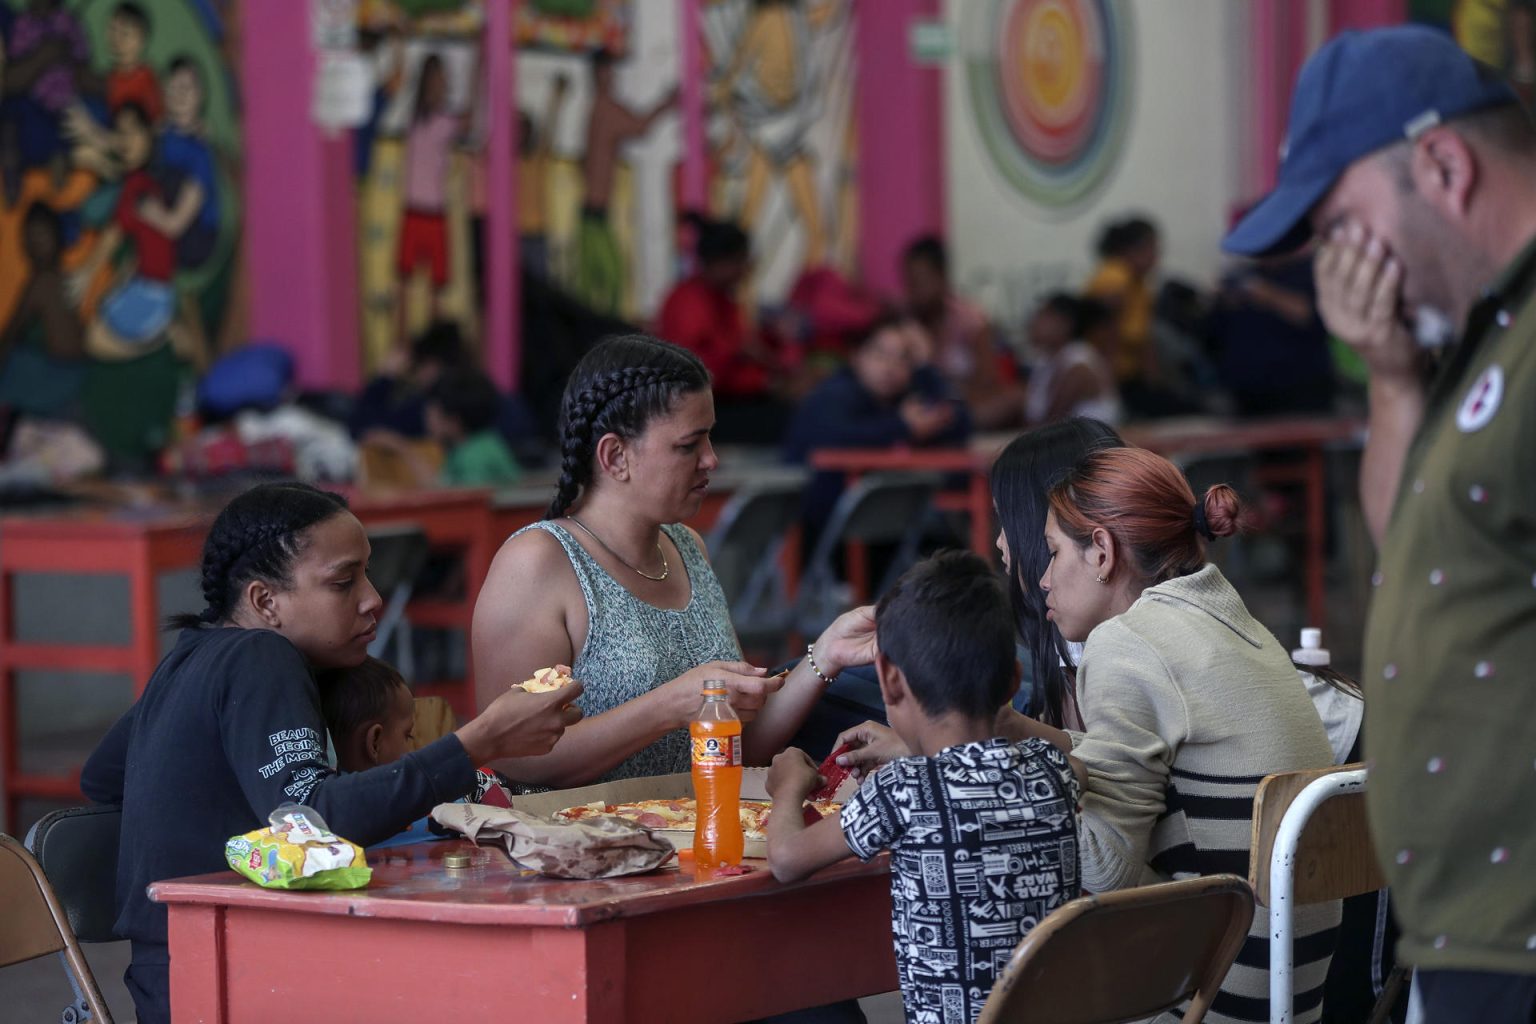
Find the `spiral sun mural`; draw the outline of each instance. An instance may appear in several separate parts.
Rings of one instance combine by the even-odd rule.
[[[1058,210],[1079,205],[1104,183],[1118,162],[1126,132],[1132,71],[1131,14],[1125,0],[977,0],[962,7],[963,72],[972,115],[989,156],[1001,174],[1025,196],[1044,207]]]

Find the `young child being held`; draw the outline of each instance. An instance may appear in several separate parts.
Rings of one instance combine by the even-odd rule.
[[[415,702],[411,690],[396,668],[371,656],[361,665],[329,674],[321,687],[322,712],[335,750],[338,770],[344,773],[359,772],[398,761],[417,747],[413,733]],[[510,784],[490,769],[478,768],[476,791],[467,801],[500,806],[511,806]],[[428,819],[420,819],[398,834],[370,848],[386,847],[435,838]]]
[[[1082,787],[1066,754],[1041,738],[1016,743],[995,736],[995,718],[1019,686],[1013,623],[1001,578],[974,554],[950,552],[922,561],[904,575],[877,605],[877,674],[891,725],[915,755],[891,761],[870,775],[840,813],[807,827],[799,813],[773,813],[768,822],[768,861],[777,880],[798,880],[849,855],[869,859],[885,848],[891,851],[892,918],[898,971],[908,1021],[974,1021],[1017,942],[1045,915],[1079,893],[1076,810]],[[776,809],[799,806],[821,781],[815,765],[804,752],[792,747],[774,758],[767,785]]]
[[[415,714],[414,698],[404,678],[391,665],[370,656],[359,666],[334,672],[321,687],[322,712],[335,750],[338,770],[342,772],[358,772],[395,762],[415,748],[413,729]]]

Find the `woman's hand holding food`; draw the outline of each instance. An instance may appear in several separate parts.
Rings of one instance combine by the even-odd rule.
[[[702,689],[705,681],[718,681],[726,687],[732,707],[743,722],[752,721],[769,696],[783,685],[783,676],[769,676],[766,669],[738,661],[712,661],[693,669],[660,688],[667,691],[671,700],[671,714],[678,727],[687,726],[703,703]]]
[[[514,686],[491,703],[481,714],[456,732],[472,762],[478,765],[506,758],[533,756],[549,753],[568,727],[581,720],[582,710],[573,703],[584,692],[580,681],[572,680],[557,689],[536,693]]]

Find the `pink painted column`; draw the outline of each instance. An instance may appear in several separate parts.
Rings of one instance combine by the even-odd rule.
[[[943,231],[945,225],[943,157],[945,142],[943,126],[941,69],[915,65],[910,54],[910,25],[916,20],[940,17],[940,0],[862,0],[854,5],[857,76],[855,110],[858,128],[857,172],[860,234],[858,251],[861,282],[883,293],[900,290],[899,257],[904,246],[919,234]]]
[[[1331,0],[1329,7],[1329,35],[1348,29],[1362,29],[1403,23],[1406,19],[1406,0]]]
[[[316,67],[307,3],[239,3],[245,162],[245,261],[250,280],[250,337],[277,341],[294,353],[301,387],[356,389],[360,382],[355,186],[352,179],[350,139],[343,131],[328,136],[309,116]]]
[[[1280,150],[1286,132],[1290,101],[1299,70],[1308,55],[1308,22],[1306,5],[1290,0],[1255,0],[1249,11],[1250,64],[1254,69],[1247,172],[1249,176],[1245,201],[1254,200],[1274,186]]]
[[[488,243],[485,290],[487,298],[485,345],[486,371],[501,389],[513,392],[519,384],[521,364],[520,309],[520,272],[517,247],[517,174],[513,164],[514,94],[513,0],[487,0],[484,42],[488,125],[487,148],[487,220]]]

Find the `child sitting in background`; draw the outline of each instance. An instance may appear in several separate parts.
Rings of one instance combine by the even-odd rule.
[[[371,380],[357,399],[349,420],[349,430],[357,441],[393,438],[419,439],[426,436],[425,412],[426,396],[443,375],[463,362],[465,345],[458,325],[450,321],[436,321],[413,340],[408,350],[397,348],[389,353],[379,374]]]
[[[361,665],[329,674],[320,686],[322,712],[336,757],[337,770],[346,774],[394,763],[418,747],[413,731],[416,704],[409,686],[397,670],[377,658],[370,657]],[[477,769],[477,789],[467,802],[511,807],[510,784],[491,769]],[[393,837],[370,848],[381,848],[436,838],[427,818],[423,817]]]
[[[915,755],[888,762],[867,778],[839,815],[807,827],[799,813],[773,813],[768,822],[768,860],[776,879],[795,881],[851,854],[867,860],[885,848],[891,850],[892,915],[898,971],[908,1020],[974,1021],[1015,946],[1035,923],[1080,892],[1076,811],[1082,784],[1067,756],[1042,738],[1015,742],[996,737],[997,711],[1010,700],[1019,683],[1012,618],[1001,578],[977,555],[948,551],[920,563],[905,574],[877,605],[877,674],[891,725]],[[767,785],[776,809],[799,806],[821,781],[814,764],[804,752],[792,747],[774,758]]]
[[[930,446],[963,444],[971,429],[971,420],[964,404],[949,397],[944,379],[921,361],[927,342],[915,321],[892,317],[879,320],[854,341],[848,364],[821,382],[802,402],[791,418],[782,449],[787,462],[804,465],[817,448],[887,448],[899,445]],[[843,490],[846,478],[839,472],[818,472],[812,477],[802,496],[804,528],[802,548],[811,553]]]
[[[521,469],[496,425],[502,400],[493,382],[482,372],[470,367],[458,367],[443,374],[427,394],[426,425],[429,436],[443,447],[445,456],[440,475],[441,483],[451,486],[502,486],[514,483],[521,477]]]

